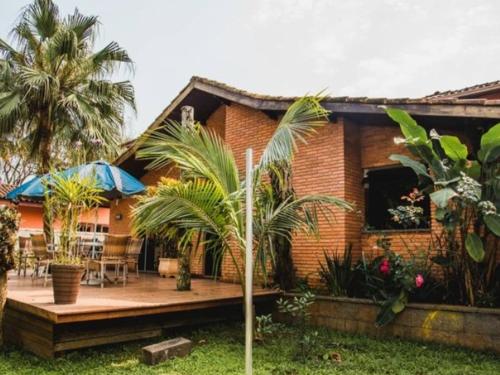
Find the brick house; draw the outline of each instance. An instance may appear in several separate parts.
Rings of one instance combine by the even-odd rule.
[[[455,91],[437,92],[426,97],[413,99],[397,99],[354,97],[327,97],[322,104],[331,112],[330,123],[308,140],[308,145],[300,145],[293,166],[294,186],[298,194],[317,193],[330,194],[355,203],[358,213],[337,213],[334,224],[322,223],[320,241],[297,236],[293,243],[293,257],[299,276],[309,275],[311,282],[317,280],[318,261],[323,258],[323,250],[340,251],[348,244],[352,244],[354,256],[373,252],[376,239],[384,232],[392,240],[393,248],[400,252],[423,250],[427,248],[437,225],[432,219],[432,209],[429,202],[422,203],[429,220],[418,228],[410,229],[398,228],[387,213],[387,209],[396,206],[401,196],[408,193],[417,183],[414,174],[387,158],[394,153],[408,154],[403,146],[394,144],[393,138],[400,135],[399,127],[388,118],[380,105],[391,106],[406,110],[428,129],[435,128],[439,133],[456,134],[475,152],[481,134],[500,119],[500,80]],[[232,148],[240,170],[244,172],[244,150],[251,146],[257,159],[277,125],[278,119],[295,98],[270,96],[254,94],[203,78],[193,77],[189,83],[156,119],[146,132],[154,130],[167,119],[180,120],[181,107],[187,105],[194,107],[196,120],[217,132]],[[146,162],[135,159],[135,152],[141,143],[136,141],[115,163],[148,185],[154,184],[167,171],[146,169]],[[129,214],[132,201],[128,199],[111,204],[110,233],[130,233]],[[209,255],[199,251],[197,258],[192,261],[193,274],[211,274]],[[141,266],[145,270],[154,270],[154,258],[158,256],[157,245],[148,246],[147,240]],[[221,265],[222,279],[235,280],[230,259],[223,259]]]

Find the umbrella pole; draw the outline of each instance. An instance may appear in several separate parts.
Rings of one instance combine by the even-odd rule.
[[[98,216],[98,211],[99,207],[97,207],[96,206],[95,211],[94,230],[92,242],[92,259],[95,259],[95,251],[97,235]]]

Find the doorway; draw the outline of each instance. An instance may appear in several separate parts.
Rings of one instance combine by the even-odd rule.
[[[159,258],[162,257],[166,257],[177,258],[177,246],[175,241],[159,238],[145,236],[141,252],[139,259],[139,270],[145,272],[157,272],[158,268]]]

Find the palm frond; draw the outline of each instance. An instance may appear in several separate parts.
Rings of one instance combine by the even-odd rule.
[[[75,59],[78,55],[80,51],[79,44],[80,42],[77,34],[73,30],[66,28],[61,27],[49,40],[47,44],[47,55],[51,62],[54,67],[61,65],[61,58],[65,58],[70,60]]]
[[[65,26],[76,34],[80,42],[86,42],[93,43],[99,26],[99,20],[97,16],[86,16],[82,14],[76,9],[73,14],[67,16],[64,22]]]
[[[18,52],[18,51],[8,44],[7,42],[0,38],[0,55],[4,57],[7,60],[13,60],[17,62],[18,63],[23,63],[25,60],[23,54]]]
[[[33,97],[36,97],[39,102],[46,102],[50,100],[52,96],[54,86],[53,85],[58,83],[46,72],[29,67],[22,67],[19,71],[18,77],[20,86],[21,84],[25,89],[29,90]]]
[[[318,96],[306,96],[294,102],[285,113],[279,124],[277,129],[269,141],[261,157],[259,165],[262,169],[274,163],[284,161],[292,161],[294,152],[297,150],[297,142],[306,143],[306,137],[315,133],[317,128],[326,124],[328,120],[328,111],[323,108],[320,103],[322,97]]]
[[[185,183],[177,182],[167,184],[161,183],[156,187],[154,195],[141,197],[133,209],[133,226],[135,231],[140,234],[157,234],[165,233],[173,228],[188,229],[193,229],[219,235],[224,231],[225,223],[223,213],[222,201],[217,189],[211,182],[202,180],[196,180]]]
[[[60,22],[59,17],[59,7],[51,0],[35,0],[34,2],[27,6],[25,8],[22,15],[22,19],[33,29],[35,33],[39,36],[40,40],[44,40],[53,36],[57,29]]]
[[[118,43],[114,42],[111,42],[100,50],[95,53],[89,57],[88,61],[90,64],[91,69],[94,74],[105,74],[110,72],[114,69],[117,64],[125,64],[126,67],[133,69],[133,63],[132,59],[128,55],[127,51],[120,47]]]
[[[2,92],[0,95],[0,133],[10,133],[15,129],[16,125],[20,123],[25,116],[26,109],[23,102],[22,97],[19,93],[15,92]]]
[[[187,176],[195,178],[204,178],[209,180],[217,186],[226,196],[240,190],[240,181],[236,162],[230,149],[216,133],[200,128],[195,131],[172,121],[166,125],[147,137],[137,154],[138,158],[151,160],[148,168],[160,168],[172,163],[187,174]]]
[[[331,219],[335,217],[335,209],[353,211],[353,205],[338,198],[326,195],[307,195],[293,200],[291,196],[276,207],[272,197],[261,198],[263,202],[259,205],[259,220],[256,221],[257,225],[255,231],[260,241],[264,240],[268,237],[283,237],[290,241],[294,232],[301,231],[309,235],[318,236],[320,219],[328,223]]]

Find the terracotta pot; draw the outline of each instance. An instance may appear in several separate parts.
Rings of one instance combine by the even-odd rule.
[[[84,266],[70,265],[62,265],[55,264],[51,265],[53,290],[54,296],[54,304],[72,304],[76,303],[80,289],[80,283],[84,270]]]
[[[159,271],[160,276],[165,277],[174,277],[177,275],[178,271],[178,259],[176,258],[159,258],[158,273]]]

